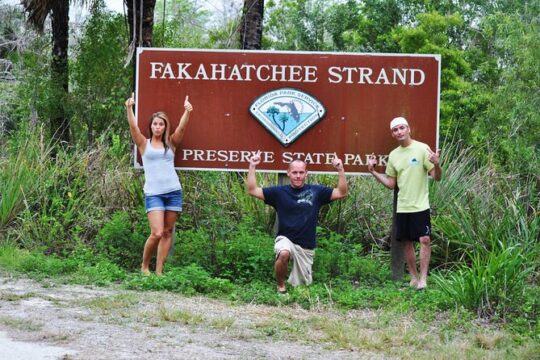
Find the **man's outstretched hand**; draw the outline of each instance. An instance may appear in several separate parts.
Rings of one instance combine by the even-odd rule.
[[[337,154],[335,154],[335,156],[332,161],[332,164],[334,168],[338,171],[342,171],[344,169],[343,167],[343,163],[341,159],[337,157]]]
[[[260,150],[252,156],[249,161],[250,167],[252,166],[253,167],[257,166],[261,161],[261,155],[260,157],[261,152]]]

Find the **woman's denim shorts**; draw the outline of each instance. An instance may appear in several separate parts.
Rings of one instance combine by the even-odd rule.
[[[147,213],[151,211],[159,210],[164,211],[169,211],[182,212],[182,205],[183,201],[182,190],[177,190],[165,194],[153,195],[145,195],[145,208]]]

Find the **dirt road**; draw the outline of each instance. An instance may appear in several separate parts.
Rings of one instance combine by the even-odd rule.
[[[344,319],[346,315],[324,310],[324,315],[320,312],[288,307],[272,307],[257,305],[233,305],[225,302],[199,297],[190,297],[164,292],[142,292],[128,291],[115,287],[100,288],[72,285],[61,285],[46,281],[38,282],[23,278],[17,278],[0,271],[0,351],[4,360],[16,355],[16,359],[245,359],[336,359],[383,358],[382,354],[339,349],[335,344],[325,340],[325,334],[318,330],[327,318]],[[363,313],[367,318],[374,314]]]

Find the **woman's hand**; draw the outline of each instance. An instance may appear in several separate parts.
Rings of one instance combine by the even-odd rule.
[[[126,108],[130,108],[131,107],[135,104],[134,93],[132,93],[130,98],[128,98],[125,102],[125,104]]]
[[[184,103],[184,107],[186,111],[191,112],[193,111],[193,107],[191,103],[189,101],[189,97],[190,96],[186,95]]]

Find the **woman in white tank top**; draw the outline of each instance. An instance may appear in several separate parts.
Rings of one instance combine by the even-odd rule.
[[[144,188],[146,209],[151,229],[151,233],[145,244],[141,269],[144,275],[150,273],[149,267],[152,256],[157,252],[156,267],[156,274],[161,275],[163,271],[163,265],[172,243],[172,231],[178,214],[182,209],[182,189],[174,167],[174,154],[181,142],[193,107],[186,96],[184,103],[185,110],[175,131],[170,135],[170,123],[167,115],[163,112],[152,113],[149,129],[150,138],[148,139],[142,134],[137,124],[133,109],[135,102],[133,92],[132,96],[125,103],[128,121],[132,138],[142,156],[145,175],[145,183]]]

